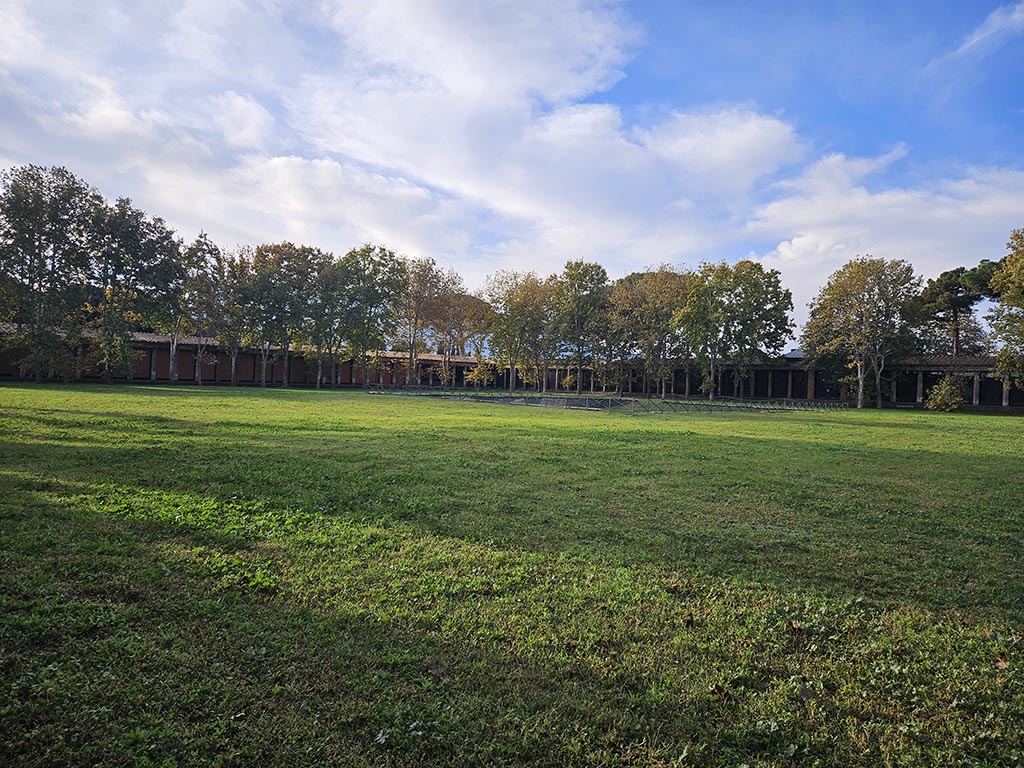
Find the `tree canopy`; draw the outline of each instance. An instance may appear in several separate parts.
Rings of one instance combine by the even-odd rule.
[[[139,330],[163,332],[170,338],[170,381],[177,380],[178,346],[186,337],[193,356],[194,380],[201,384],[206,345],[213,342],[231,358],[231,382],[237,382],[237,359],[243,347],[260,350],[262,383],[266,385],[269,365],[283,363],[285,387],[295,348],[316,364],[316,385],[338,384],[338,361],[355,358],[365,373],[384,350],[406,353],[405,382],[413,382],[420,354],[437,353],[431,369],[444,383],[454,381],[453,357],[470,354],[478,360],[472,379],[478,383],[494,375],[484,361],[490,356],[508,366],[510,389],[520,380],[546,388],[551,366],[567,371],[561,382],[581,393],[587,371],[592,385],[620,390],[634,369],[643,374],[643,389],[667,394],[675,371],[682,366],[699,368],[708,397],[720,391],[723,368],[732,370],[737,388],[754,365],[778,355],[792,335],[792,297],[778,273],[751,259],[704,264],[692,271],[661,264],[612,280],[602,265],[583,259],[569,260],[558,275],[500,270],[488,276],[480,294],[470,293],[458,273],[440,268],[432,257],[406,257],[381,244],[366,243],[339,256],[319,248],[287,241],[224,249],[201,231],[188,246],[163,222],[122,197],[111,203],[67,170],[29,165],[0,173],[0,321],[7,324],[0,343],[21,374],[39,379],[73,377],[85,365],[98,366],[106,378],[133,375],[132,333]],[[1024,383],[1024,229],[1012,230],[1004,257],[944,271],[923,284],[907,261],[857,256],[832,275],[813,302],[800,340],[812,363],[824,366],[836,361],[854,373],[860,407],[864,405],[867,377],[873,372],[875,394],[880,404],[883,373],[892,358],[913,354],[974,355],[995,347],[1000,374]],[[984,298],[992,301],[990,334],[974,310]]]

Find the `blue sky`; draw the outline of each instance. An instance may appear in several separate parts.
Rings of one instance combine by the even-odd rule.
[[[289,239],[341,252],[369,240],[458,269],[472,289],[497,268],[557,272],[568,258],[596,260],[614,276],[661,263],[692,267],[705,260],[755,258],[780,271],[795,297],[797,321],[829,274],[858,253],[911,260],[923,276],[1002,255],[1010,231],[1024,222],[1024,2],[606,2],[534,0],[324,0],[308,4],[273,0],[36,1],[0,0],[0,165],[63,164],[111,197],[126,195],[190,239],[202,228],[223,246]]]

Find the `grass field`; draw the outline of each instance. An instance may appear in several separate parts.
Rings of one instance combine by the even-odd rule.
[[[1024,761],[1024,419],[892,411],[642,417],[319,391],[0,386],[0,765],[1016,765]]]

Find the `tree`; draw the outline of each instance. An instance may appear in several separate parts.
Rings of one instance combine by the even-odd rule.
[[[509,370],[509,391],[514,391],[518,372],[525,381],[530,381],[531,375],[525,368],[536,363],[547,324],[547,303],[549,291],[544,282],[533,272],[521,273],[509,271],[499,271],[487,277],[485,290],[486,296],[495,313],[491,327],[491,347],[497,357],[508,362]]]
[[[951,354],[955,359],[961,355],[961,340],[963,325],[972,315],[972,309],[984,296],[976,282],[967,278],[967,269],[962,266],[942,273],[936,278],[929,279],[920,296],[923,310],[926,316],[948,334]]]
[[[315,268],[312,276],[309,311],[305,332],[305,342],[313,348],[317,363],[316,387],[320,389],[324,381],[324,364],[330,364],[330,382],[333,387],[337,384],[337,360],[344,342],[349,320],[350,301],[349,292],[351,277],[347,265],[342,261],[334,258],[332,254],[321,252],[314,262]]]
[[[605,391],[612,385],[616,394],[621,394],[625,378],[625,358],[635,353],[635,340],[630,320],[634,305],[634,283],[640,273],[633,273],[613,283],[596,324],[595,333],[598,340],[595,351],[596,360],[596,371]]]
[[[97,234],[96,248],[90,266],[90,296],[86,306],[89,326],[95,334],[105,381],[110,382],[115,374],[132,375],[131,333],[148,317],[153,317],[169,292],[173,290],[168,281],[177,279],[182,244],[160,218],[149,217],[126,198],[119,198],[114,205],[99,209],[94,227]]]
[[[230,381],[233,386],[238,384],[237,361],[244,340],[248,337],[251,323],[249,301],[250,290],[253,278],[251,250],[243,248],[231,255],[218,251],[214,256],[212,271],[214,311],[210,317],[209,333],[216,341],[219,347],[227,351],[231,361]]]
[[[486,331],[485,325],[489,316],[489,306],[479,298],[466,293],[462,279],[453,269],[441,273],[437,292],[425,308],[427,336],[433,347],[443,357],[437,372],[442,381],[449,385],[453,383],[454,375],[453,356],[466,354],[467,344],[474,335]]]
[[[704,387],[712,399],[722,365],[727,363],[735,367],[737,374],[737,386],[752,364],[759,359],[777,355],[792,335],[792,323],[788,314],[792,311],[791,293],[782,287],[780,273],[776,270],[765,270],[761,264],[748,260],[742,260],[733,265],[724,262],[703,265],[694,277],[686,303],[678,318],[704,376]]]
[[[265,246],[258,246],[252,254],[251,273],[247,286],[246,294],[249,322],[243,342],[246,346],[256,347],[260,350],[261,362],[260,386],[266,388],[268,367],[281,340],[287,338],[290,323],[286,281],[283,274],[281,261],[275,255],[273,251]]]
[[[1006,246],[1009,252],[992,276],[990,285],[999,302],[989,317],[995,341],[999,346],[997,357],[997,372],[1024,387],[1024,229],[1014,229]]]
[[[165,272],[158,281],[160,293],[153,298],[154,311],[152,319],[155,327],[169,336],[169,366],[168,381],[172,384],[177,383],[179,376],[177,360],[178,343],[183,336],[191,334],[199,339],[196,351],[195,378],[196,384],[201,384],[201,360],[206,344],[202,338],[202,333],[208,333],[213,318],[218,310],[212,306],[214,286],[213,263],[221,250],[201,231],[194,242],[182,251],[178,260],[166,262],[163,266]]]
[[[580,261],[568,261],[554,284],[552,295],[552,308],[556,337],[562,342],[569,353],[577,371],[576,382],[577,395],[582,393],[582,370],[585,365],[592,365],[595,356],[602,311],[606,304],[611,289],[606,271],[601,265]]]
[[[222,310],[220,287],[217,283],[217,264],[223,261],[223,255],[219,247],[209,239],[205,232],[200,232],[195,241],[181,254],[185,270],[184,293],[189,329],[196,338],[194,365],[194,380],[197,386],[202,386],[202,367],[210,341],[214,339],[214,329],[219,321]]]
[[[656,382],[662,398],[667,394],[667,383],[675,364],[689,355],[687,341],[675,318],[685,304],[689,288],[690,274],[678,272],[662,264],[655,270],[631,274],[616,283],[611,299],[618,327],[623,332],[622,343],[623,351],[639,356],[643,366],[645,393],[650,382]]]
[[[98,192],[63,168],[46,168],[30,165],[4,171],[0,179],[0,320],[11,320],[16,330],[6,339],[22,371],[41,381],[45,375],[68,368],[69,363],[68,346],[77,334],[91,254],[95,240],[94,225],[103,202]]]
[[[317,264],[323,255],[318,249],[286,242],[258,246],[253,253],[249,294],[252,317],[249,342],[261,349],[261,386],[266,386],[266,369],[269,362],[279,354],[284,358],[282,387],[290,385],[291,350],[294,343],[301,340],[308,320],[312,289],[311,285]]]
[[[405,374],[405,384],[411,384],[417,368],[417,358],[424,341],[428,323],[428,314],[442,287],[443,273],[438,269],[435,261],[431,257],[405,259],[405,284],[398,303],[398,320],[399,338],[409,354]]]
[[[383,349],[387,339],[392,337],[396,328],[398,307],[406,279],[404,262],[388,248],[378,245],[366,244],[359,248],[350,250],[342,259],[349,280],[348,289],[350,301],[347,316],[346,336],[357,352],[362,366],[363,389],[368,388],[368,366],[369,352]]]
[[[882,397],[881,378],[886,362],[894,356],[908,351],[913,345],[914,320],[913,303],[920,290],[920,279],[915,276],[911,265],[905,261],[874,258],[867,255],[852,260],[834,273],[810,305],[810,315],[801,339],[802,346],[812,360],[819,360],[834,356],[840,358],[855,372],[857,381],[857,408],[863,408],[865,400],[865,381],[869,369],[875,373],[877,405],[881,407]]]

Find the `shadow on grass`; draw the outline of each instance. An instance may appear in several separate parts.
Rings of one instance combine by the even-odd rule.
[[[174,763],[179,764],[565,765],[615,761],[653,763],[676,756],[689,745],[708,761],[778,756],[796,742],[821,755],[831,750],[829,734],[799,733],[796,726],[803,704],[798,700],[770,702],[793,710],[793,722],[767,730],[748,725],[742,691],[723,678],[714,690],[700,670],[691,671],[693,679],[666,691],[662,677],[673,664],[594,671],[590,659],[567,661],[547,643],[525,653],[474,632],[472,613],[426,619],[375,612],[322,591],[310,602],[284,584],[274,588],[231,578],[215,565],[241,554],[279,569],[289,560],[251,541],[160,520],[130,520],[54,506],[51,499],[87,496],[90,489],[61,482],[15,484],[0,522],[6,535],[2,591],[5,662],[1,671],[0,757],[5,765]]]
[[[463,432],[420,427],[360,435],[357,443],[335,425],[320,432],[303,427],[260,433],[251,422],[203,423],[171,418],[82,411],[71,417],[17,415],[46,428],[80,429],[74,416],[112,417],[92,446],[60,442],[0,443],[6,472],[130,494],[136,489],[187,494],[210,501],[213,526],[218,504],[262,510],[297,511],[314,519],[338,517],[397,526],[438,537],[530,551],[564,554],[597,563],[632,565],[731,579],[736,583],[849,598],[862,597],[929,608],[1019,619],[1024,615],[1024,523],[1006,478],[1014,476],[1016,460],[993,456],[948,457],[860,445],[837,448],[782,439],[689,436],[683,445],[675,434],[646,445],[649,435],[621,434],[601,445],[590,445],[594,431],[562,429],[537,446],[533,429],[495,441],[481,428]],[[140,445],[147,427],[163,435],[187,434],[182,445]],[[236,440],[239,426],[249,431],[244,446]]]

